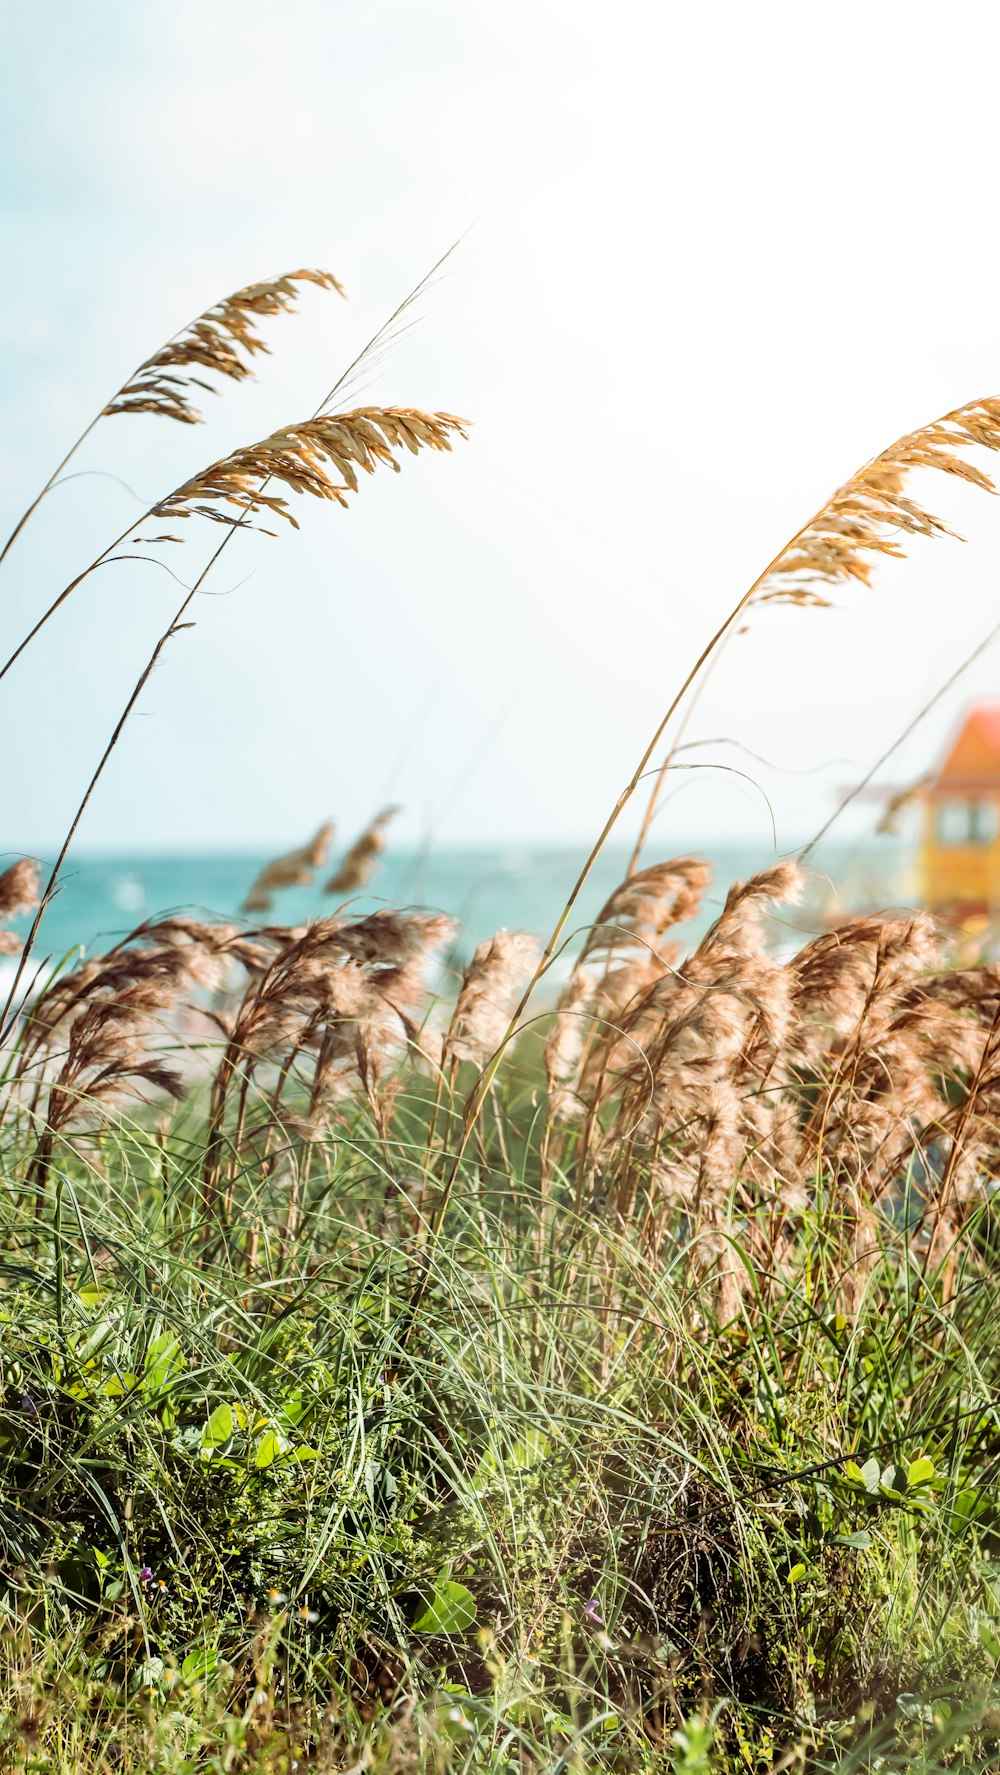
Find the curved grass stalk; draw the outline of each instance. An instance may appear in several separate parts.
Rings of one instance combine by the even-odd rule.
[[[67,466],[104,416],[151,411],[184,423],[199,423],[200,417],[187,392],[193,387],[210,391],[212,386],[190,372],[196,368],[239,381],[251,377],[250,361],[255,353],[269,350],[255,330],[260,318],[294,309],[295,283],[306,281],[345,294],[331,273],[300,270],[238,291],[190,320],[132,372],[108,403],[88,423],[13,528],[0,551],[0,564]]]
[[[823,606],[830,602],[813,588],[871,581],[870,555],[904,556],[900,536],[957,535],[944,522],[904,492],[908,477],[914,468],[932,469],[994,493],[991,478],[955,452],[973,447],[1000,450],[1000,399],[986,398],[954,410],[903,437],[868,462],[793,534],[745,591],[699,653],[656,728],[626,786],[614,804],[577,877],[535,969],[510,1020],[506,1034],[466,1100],[458,1142],[431,1221],[431,1247],[438,1239],[466,1150],[499,1067],[537,985],[549,969],[572,912],[600,854],[642,780],[663,737],[683,701],[741,615],[755,603],[791,603],[798,606]],[[431,1267],[424,1264],[409,1304],[407,1331],[413,1326],[428,1285]]]
[[[450,433],[464,435],[463,422],[448,414],[429,415],[413,409],[367,409],[358,414],[331,416],[324,412],[347,376],[357,369],[401,312],[414,300],[448,254],[444,254],[362,350],[304,426],[294,427],[216,464],[168,497],[172,516],[185,517],[196,511],[227,524],[226,533],[158,640],[125,705],[70,824],[40,900],[0,1016],[0,1047],[8,1040],[17,1016],[11,1013],[46,908],[56,890],[59,874],[93,793],[121,737],[122,732],[170,639],[189,625],[184,619],[195,597],[236,532],[245,527],[261,505],[284,514],[284,501],[276,501],[266,491],[274,478],[293,490],[346,505],[345,489],[330,479],[327,461],[340,470],[350,489],[358,487],[354,464],[371,473],[379,462],[399,470],[392,451],[403,446],[415,455],[423,448],[450,449]],[[213,509],[211,502],[233,505],[238,515],[230,518]],[[68,597],[85,573],[53,605],[43,621]]]

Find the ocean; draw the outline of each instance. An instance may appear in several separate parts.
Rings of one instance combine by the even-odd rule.
[[[430,907],[453,915],[460,924],[460,946],[466,950],[501,926],[547,936],[555,924],[586,854],[585,847],[451,847],[422,852],[388,850],[366,893],[352,901],[352,911],[364,912],[381,905]],[[147,917],[183,911],[226,918],[238,918],[244,897],[266,854],[120,855],[71,857],[60,888],[45,914],[35,949],[36,960],[57,963],[80,945],[92,952],[115,941]],[[790,910],[789,921],[795,929],[817,928],[834,908],[841,913],[883,905],[912,903],[912,855],[895,841],[878,840],[865,846],[829,845],[810,859],[810,888],[804,906]],[[714,884],[699,920],[692,921],[683,934],[695,938],[716,915],[729,885],[773,861],[773,851],[722,842],[700,843],[674,853],[704,855],[714,866]],[[571,917],[570,932],[591,922],[623,875],[629,853],[614,847],[601,855]],[[322,895],[323,870],[313,887],[289,889],[278,895],[270,919],[295,925],[333,910],[335,903]],[[26,930],[29,919],[18,919],[13,928]]]

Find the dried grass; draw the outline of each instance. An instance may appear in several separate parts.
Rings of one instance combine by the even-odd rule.
[[[852,1306],[875,1244],[872,1221],[909,1188],[919,1195],[929,1263],[955,1236],[1000,1165],[1000,970],[991,966],[957,972],[945,969],[943,937],[926,913],[852,919],[779,960],[767,935],[768,915],[802,887],[797,867],[781,863],[731,889],[721,916],[689,956],[668,961],[656,952],[608,966],[633,935],[628,925],[592,937],[560,1000],[546,1052],[552,1116],[579,1133],[573,1136],[579,1173],[627,1219],[638,1213],[654,1242],[679,1213],[693,1234],[705,1278],[714,1277],[717,1309],[731,1312],[747,1270],[731,1260],[734,1202],[743,1206],[742,1245],[772,1275],[795,1232],[797,1213],[817,1191],[830,1205],[844,1253],[843,1302]],[[593,969],[593,953],[606,953],[604,972]],[[621,889],[608,908],[631,904]]]
[[[842,1267],[839,1298],[850,1311],[902,1194],[914,1194],[921,1219],[915,1247],[936,1265],[981,1202],[1000,1166],[1000,966],[949,969],[943,935],[925,913],[851,919],[782,956],[774,947],[775,914],[802,889],[797,866],[782,862],[731,888],[718,919],[685,956],[663,935],[695,910],[709,882],[705,863],[685,857],[651,867],[609,897],[561,997],[545,1052],[549,1093],[543,1150],[560,1143],[581,1205],[589,1195],[655,1253],[674,1228],[686,1232],[693,1276],[724,1316],[737,1310],[748,1271],[733,1255],[734,1237],[760,1276],[775,1279],[791,1255],[804,1206],[822,1201]],[[223,1039],[212,1069],[205,1173],[208,1201],[230,1213],[238,1177],[274,1165],[279,1129],[303,1151],[365,1110],[381,1147],[386,1188],[396,1188],[394,1119],[401,1084],[423,1078],[429,1057],[438,1080],[426,1156],[430,1166],[434,1125],[460,1061],[487,1068],[506,1043],[512,1004],[538,953],[526,934],[501,930],[478,946],[462,976],[450,1016],[427,1031],[435,1003],[428,968],[454,933],[450,919],[384,909],[364,917],[327,917],[299,930],[269,924],[249,929],[174,919],[144,925],[108,954],[84,961],[42,992],[22,1027],[9,1092],[39,1130],[32,1182],[41,1191],[58,1142],[98,1125],[110,1105],[136,1093],[188,1098],[202,1089],[206,1062],[177,1070],[178,1034],[193,993]],[[29,864],[0,876],[0,904],[25,905],[36,884]],[[295,1225],[308,1158],[299,1158],[288,1172],[285,1239]],[[315,868],[329,835],[323,829],[296,856]],[[418,1222],[427,1178],[415,1186]]]
[[[302,269],[243,288],[212,306],[146,360],[103,410],[105,416],[151,412],[186,424],[199,423],[201,416],[191,399],[193,389],[215,393],[212,383],[203,379],[206,373],[234,381],[251,378],[253,356],[270,351],[258,330],[261,320],[294,310],[302,282],[345,295],[342,286],[330,272]]]
[[[537,962],[539,947],[536,939],[523,932],[513,932],[503,929],[478,945],[463,974],[454,1013],[444,1043],[444,1057],[456,1060],[467,1060],[482,1066],[493,1056],[504,1040],[516,995]]]
[[[914,781],[888,796],[876,828],[876,835],[898,836],[901,830],[903,816],[920,798],[933,779],[931,775],[925,773]]]
[[[337,415],[323,415],[277,431],[256,443],[242,448],[201,471],[152,508],[152,515],[171,522],[197,515],[227,525],[245,524],[249,515],[262,509],[298,528],[285,496],[266,491],[264,483],[276,482],[289,491],[348,506],[348,494],[359,490],[358,470],[372,475],[380,464],[400,471],[394,452],[404,449],[415,455],[425,448],[448,452],[454,435],[467,438],[467,422],[447,413],[431,414],[404,408],[364,408]]]
[[[319,920],[300,931],[269,927],[246,935],[242,958],[251,969],[250,985],[220,1022],[228,1039],[212,1082],[206,1181],[214,1195],[222,1160],[227,1107],[235,1087],[240,1101],[232,1150],[238,1154],[244,1137],[249,1092],[258,1073],[269,1068],[277,1074],[263,1122],[253,1130],[255,1138],[273,1128],[290,1073],[296,1068],[298,1088],[307,1097],[300,1127],[310,1136],[319,1129],[329,1111],[360,1087],[383,1130],[391,1101],[390,1073],[401,1058],[419,1051],[420,1026],[429,1006],[426,972],[430,959],[453,934],[453,921],[439,914],[402,914],[387,909],[348,922],[336,917]]]
[[[107,954],[83,962],[44,989],[28,1012],[16,1054],[13,1090],[30,1091],[32,1117],[43,1128],[29,1175],[37,1184],[45,1180],[55,1140],[79,1126],[88,1125],[124,1096],[140,1094],[144,1086],[180,1099],[184,1091],[181,1075],[164,1058],[161,1044],[186,992],[195,986],[217,987],[244,941],[233,927],[179,918],[145,923]]]
[[[334,826],[328,822],[322,825],[308,843],[284,854],[266,864],[255,879],[243,903],[242,910],[245,914],[271,911],[274,893],[293,886],[306,886],[312,883],[316,871],[325,864],[333,838]]]
[[[848,480],[773,561],[754,592],[753,603],[828,604],[818,589],[850,582],[870,583],[873,562],[869,557],[905,557],[905,537],[957,536],[957,532],[906,491],[914,469],[934,471],[991,493],[996,490],[990,475],[963,453],[971,449],[1000,450],[1000,398],[987,398],[971,402],[900,438],[870,461]]]
[[[0,920],[4,920],[32,910],[38,905],[40,896],[40,882],[39,865],[35,859],[21,857],[0,874]],[[22,947],[21,940],[15,933],[0,927],[0,955],[16,954]]]
[[[386,847],[386,828],[399,810],[393,805],[380,811],[347,852],[336,870],[326,883],[323,892],[328,895],[347,895],[357,892],[369,882]]]
[[[779,1271],[804,1202],[821,1197],[834,1205],[848,1302],[875,1250],[877,1216],[917,1179],[929,1262],[953,1236],[1000,1162],[1000,987],[995,969],[948,971],[939,934],[924,914],[849,921],[782,959],[768,935],[775,908],[799,894],[800,871],[781,863],[732,888],[714,925],[686,956],[670,933],[697,911],[710,877],[703,861],[682,857],[631,874],[601,910],[560,999],[546,1049],[548,1140],[574,1175],[578,1206],[588,1196],[654,1250],[680,1225],[694,1238],[696,1272],[723,1311],[735,1310],[741,1274],[727,1259],[737,1211],[744,1249],[768,1276]],[[211,1081],[205,1183],[213,1207],[225,1173],[228,1211],[243,1163],[270,1164],[272,1135],[290,1100],[299,1130],[310,1137],[360,1103],[371,1118],[390,1179],[393,1115],[406,1065],[421,1066],[430,1048],[428,964],[452,928],[436,915],[381,912],[366,918],[328,917],[298,931],[267,925],[246,932],[176,920],[142,928],[106,956],[86,961],[39,996],[20,1032],[11,1094],[40,1130],[32,1177],[43,1186],[56,1143],[96,1120],[125,1092],[187,1095],[187,1080],[163,1057],[190,993],[219,990],[231,970],[242,969],[241,988],[208,1008],[223,1041]],[[501,931],[476,949],[438,1042],[438,1107],[463,1060],[485,1069],[465,1108],[433,1223],[439,1225],[472,1130],[489,1158],[477,1118],[532,985],[551,960],[590,865],[636,787],[678,703],[740,611],[764,602],[824,603],[831,587],[870,580],[874,559],[903,555],[907,537],[953,534],[909,489],[913,470],[930,470],[992,493],[994,483],[969,452],[1000,449],[1000,400],[975,401],[902,438],[855,474],[770,563],[696,662],[608,821],[541,957],[525,935]],[[422,450],[448,451],[467,423],[451,414],[368,406],[291,425],[208,466],[151,509],[167,523],[200,516],[235,530],[262,513],[294,524],[292,493],[346,506],[365,476]],[[259,321],[293,307],[301,282],[340,289],[329,273],[297,272],[228,297],[147,361],[105,411],[151,411],[190,424],[198,417],[190,397],[206,375],[243,380],[260,350]],[[244,910],[267,913],[283,887],[312,882],[332,838],[326,826],[307,844],[268,863],[251,888]],[[323,891],[348,896],[370,882],[394,809],[384,809],[353,844]],[[38,902],[37,871],[17,863],[0,878],[0,919]],[[78,819],[162,648],[180,626],[203,572],[152,655],[82,802]],[[0,950],[17,943],[0,928]]]

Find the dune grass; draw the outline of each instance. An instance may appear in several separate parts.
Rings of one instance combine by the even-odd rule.
[[[850,1319],[834,1310],[836,1239],[819,1205],[801,1215],[794,1262],[765,1303],[753,1285],[729,1325],[715,1323],[683,1236],[655,1256],[591,1202],[575,1212],[567,1176],[540,1177],[531,1128],[537,1085],[530,1067],[504,1081],[495,1127],[453,1194],[415,1321],[408,1193],[387,1176],[383,1144],[362,1112],[310,1156],[301,1223],[281,1260],[266,1230],[249,1274],[247,1228],[280,1223],[279,1185],[245,1174],[231,1227],[206,1226],[199,1131],[193,1111],[168,1133],[120,1123],[60,1168],[41,1213],[3,1207],[3,1708],[7,1758],[24,1769],[695,1769],[992,1767],[1000,1750],[1000,1701],[992,1685],[1000,1632],[1000,1531],[995,1508],[999,1283],[983,1257],[992,1230],[983,1210],[944,1286],[902,1224],[889,1224]],[[429,1105],[404,1103],[393,1160],[420,1159]]]
[[[164,918],[32,985],[32,947],[75,833],[153,669],[236,531],[292,515],[292,494],[345,507],[365,474],[464,439],[464,421],[407,407],[335,408],[392,338],[423,279],[308,418],[191,474],[59,593],[0,671],[1,679],[88,576],[129,549],[222,532],[127,700],[44,887],[27,859],[0,874],[0,953],[19,954],[0,1035],[0,1761],[20,1770],[219,1771],[696,1771],[993,1769],[1000,1759],[999,1285],[992,1200],[1000,1165],[1000,975],[995,965],[960,966],[926,914],[857,919],[813,937],[773,918],[803,885],[787,861],[730,888],[721,917],[689,953],[674,939],[708,887],[707,866],[692,857],[639,866],[647,815],[627,876],[565,964],[557,1002],[544,993],[594,858],[650,772],[654,807],[673,754],[654,762],[682,700],[736,619],[764,602],[807,603],[870,574],[872,559],[947,529],[911,492],[914,468],[992,487],[976,455],[1000,448],[1000,402],[975,401],[901,440],[861,469],[769,563],[695,662],[614,807],[547,943],[502,930],[462,961],[450,919],[411,908],[358,917],[343,903],[303,930]],[[103,413],[196,421],[204,374],[241,381],[262,345],[257,323],[294,307],[301,281],[339,290],[331,274],[298,272],[215,304],[131,376]],[[248,883],[247,913],[324,867],[332,835],[326,826]],[[385,808],[335,867],[325,891],[342,898],[367,882],[385,842]],[[26,945],[2,924],[33,910]],[[33,520],[58,470],[10,533]]]

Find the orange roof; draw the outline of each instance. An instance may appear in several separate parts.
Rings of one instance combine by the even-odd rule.
[[[942,789],[988,787],[1000,788],[1000,701],[974,705],[969,711],[936,777],[935,788]]]

